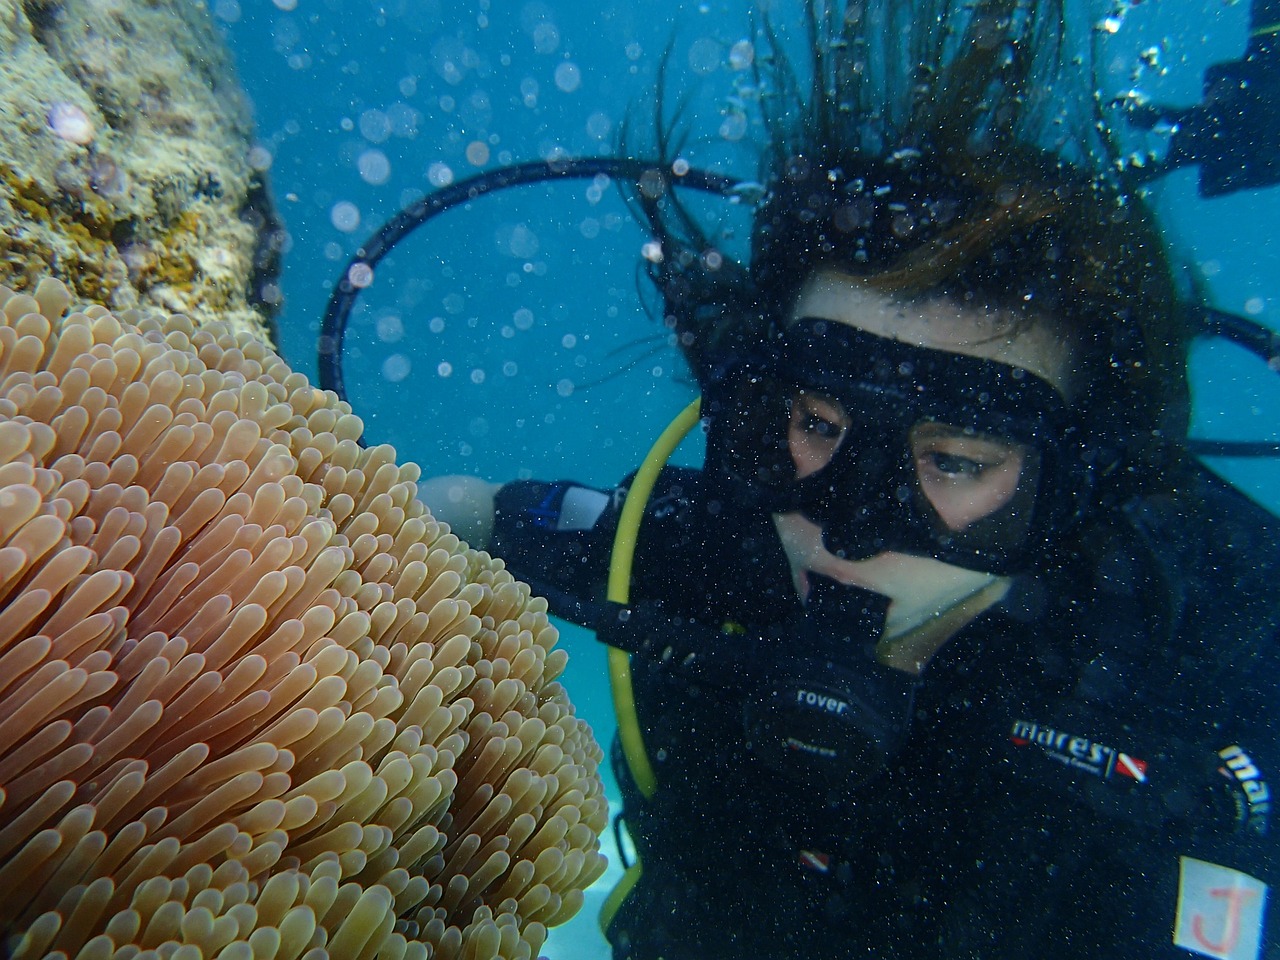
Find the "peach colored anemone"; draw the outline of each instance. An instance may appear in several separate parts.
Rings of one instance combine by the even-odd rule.
[[[465,546],[415,500],[417,467],[397,465],[391,447],[360,448],[361,423],[334,395],[317,390],[264,345],[216,326],[198,329],[186,318],[115,317],[99,305],[69,314],[66,288],[46,279],[30,297],[0,287],[0,929],[0,953],[26,958],[195,960],[537,957],[548,927],[570,918],[605,865],[597,844],[607,813],[597,769],[602,753],[556,680],[566,661],[543,603],[492,558]]]

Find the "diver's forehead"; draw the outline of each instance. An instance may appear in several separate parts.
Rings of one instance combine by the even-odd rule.
[[[789,318],[815,317],[839,322],[871,334],[917,346],[1003,362],[1029,371],[1052,384],[1061,393],[1067,396],[1070,377],[1070,350],[1051,324],[1027,324],[1013,331],[1009,316],[940,299],[918,302],[904,301],[869,287],[862,281],[834,270],[819,270],[803,286]]]

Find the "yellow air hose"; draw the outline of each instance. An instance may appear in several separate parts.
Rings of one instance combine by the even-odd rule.
[[[658,476],[674,450],[699,420],[701,401],[699,396],[677,415],[653,444],[632,481],[621,512],[611,554],[607,590],[608,601],[625,605],[629,602],[632,566],[640,527],[648,500]],[[628,653],[611,647],[608,652],[610,681],[621,746],[631,776],[644,799],[652,798],[657,788],[657,780],[645,748],[637,716]],[[600,930],[605,933],[622,903],[640,878],[642,867],[638,860],[629,868],[602,905],[599,917]]]
[[[674,450],[700,418],[701,397],[693,401],[676,416],[653,444],[632,481],[621,512],[611,554],[607,592],[607,600],[624,605],[629,604],[632,566],[639,530],[648,500],[658,476]],[[611,647],[608,656],[612,694],[622,750],[633,780],[644,798],[651,799],[657,788],[657,780],[645,748],[637,716],[628,653]]]

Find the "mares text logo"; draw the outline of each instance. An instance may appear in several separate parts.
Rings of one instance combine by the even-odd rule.
[[[1268,784],[1250,756],[1239,745],[1232,745],[1217,752],[1224,764],[1223,774],[1235,780],[1243,794],[1243,802],[1237,797],[1238,808],[1237,813],[1239,821],[1251,832],[1261,835],[1267,832],[1271,803]]]
[[[1024,720],[1014,720],[1010,738],[1016,746],[1034,745],[1039,747],[1051,758],[1069,767],[1107,778],[1116,775],[1141,783],[1147,782],[1147,765],[1145,761],[1094,740]]]

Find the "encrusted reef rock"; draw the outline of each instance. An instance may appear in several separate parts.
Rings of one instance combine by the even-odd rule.
[[[252,118],[227,52],[203,4],[188,0],[0,0],[0,283],[23,288],[51,270],[79,296],[117,309],[139,308],[186,314],[198,324],[214,319],[262,337],[270,337],[270,319],[279,296],[275,280],[282,237],[252,145]]]

